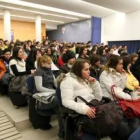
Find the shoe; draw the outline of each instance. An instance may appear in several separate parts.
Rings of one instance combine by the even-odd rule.
[[[50,130],[52,127],[52,125],[50,124],[47,125],[39,128],[42,130]]]

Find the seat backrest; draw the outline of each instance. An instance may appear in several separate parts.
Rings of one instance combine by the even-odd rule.
[[[29,76],[27,79],[27,85],[28,89],[32,94],[34,90],[34,77],[33,76]]]
[[[63,106],[62,105],[61,92],[60,88],[59,86],[56,90],[56,94],[58,101],[59,106]]]

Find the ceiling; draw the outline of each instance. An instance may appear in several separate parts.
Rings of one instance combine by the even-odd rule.
[[[25,21],[34,22],[36,17],[36,15],[41,15],[42,23],[46,23],[48,25],[45,27],[52,29],[56,29],[58,25],[88,19],[92,16],[104,18],[103,17],[109,16],[116,13],[126,13],[126,14],[137,10],[140,9],[140,0],[89,0],[0,0],[0,18],[3,18],[3,13],[5,9],[6,9],[10,10],[11,14],[11,19],[16,20],[21,20]]]

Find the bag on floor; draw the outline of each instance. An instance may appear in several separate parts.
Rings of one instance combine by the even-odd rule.
[[[80,96],[79,96],[75,98],[77,98],[81,99],[84,102],[91,107],[95,107],[96,111],[96,113],[95,118],[91,119],[88,116],[84,115],[80,115],[80,116],[76,122],[77,125],[79,129],[84,132],[97,135],[98,136],[107,136],[116,131],[118,127],[121,122],[123,115],[122,111],[119,106],[117,106],[114,102],[106,103],[108,104],[103,104],[103,103],[96,100],[92,100],[91,102],[88,102]]]

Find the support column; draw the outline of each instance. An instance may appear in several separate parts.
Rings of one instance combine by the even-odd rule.
[[[4,22],[4,39],[10,41],[11,41],[11,20],[10,11],[6,10],[4,10],[4,18],[3,16]]]
[[[36,41],[42,42],[41,41],[41,17],[42,16],[38,15],[36,17],[35,23],[36,37]]]

